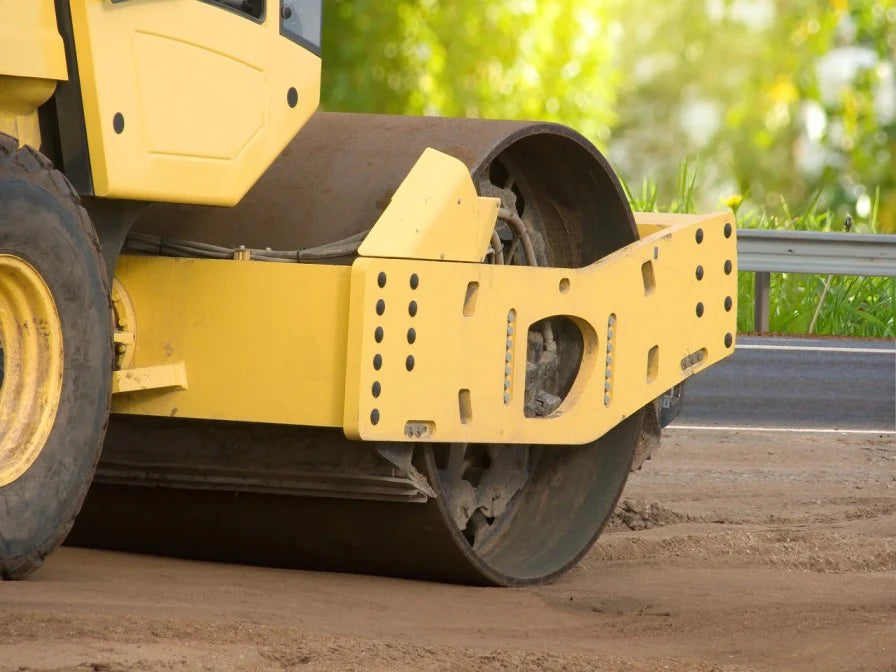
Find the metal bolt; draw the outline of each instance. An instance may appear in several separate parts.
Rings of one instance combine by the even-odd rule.
[[[604,398],[604,403],[605,405],[609,405],[610,401],[610,397],[609,395],[605,395]]]
[[[511,310],[508,314],[507,319],[508,323],[514,322],[513,321],[515,317],[515,311]]]
[[[509,389],[511,384],[510,380],[506,379],[504,381],[504,387],[505,389]]]
[[[506,362],[510,362],[512,358],[512,356],[510,352],[507,352],[505,356],[505,360]]]
[[[606,348],[607,346],[607,353],[611,353],[613,350],[613,343],[609,342],[608,342]]]
[[[507,366],[506,368],[505,366],[505,374],[506,376],[510,376],[512,372],[512,371],[511,367]]]
[[[610,378],[612,374],[611,370],[610,368],[606,368],[605,372],[605,376],[606,378]]]
[[[513,328],[512,326],[508,326],[507,329],[507,334],[508,336],[512,336],[513,334]]]
[[[507,349],[511,349],[513,344],[512,340],[508,339],[506,342],[506,347]]]
[[[613,313],[613,315],[610,315],[608,322],[609,326],[613,326],[616,322],[616,317]]]
[[[608,331],[607,338],[610,339],[614,338],[614,333],[613,329],[609,329]]]
[[[510,401],[510,394],[508,393],[504,393],[503,397],[505,405],[506,403],[507,405]]]

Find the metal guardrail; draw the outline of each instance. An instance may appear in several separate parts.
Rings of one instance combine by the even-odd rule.
[[[896,277],[896,235],[887,234],[837,233],[807,231],[738,229],[738,247],[739,269],[745,271],[806,273],[810,274],[876,276]]]
[[[740,271],[755,272],[754,325],[757,332],[769,331],[769,302],[770,272],[805,273],[809,274],[896,277],[896,235],[778,230],[738,229],[738,267]]]

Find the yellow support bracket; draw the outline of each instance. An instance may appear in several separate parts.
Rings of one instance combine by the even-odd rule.
[[[733,352],[736,321],[736,242],[729,212],[706,216],[639,216],[648,236],[583,269],[558,269],[400,259],[357,258],[352,269],[346,374],[345,433],[352,438],[376,441],[412,441],[574,444],[592,441],[671,387]],[[547,417],[525,417],[523,408],[528,332],[532,325],[551,316],[565,316],[581,329],[585,350],[575,383],[559,408]]]
[[[113,373],[112,393],[116,394],[173,388],[184,390],[188,389],[186,370],[184,362],[175,362],[177,363],[119,370]]]

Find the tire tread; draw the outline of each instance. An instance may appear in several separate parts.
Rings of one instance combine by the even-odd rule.
[[[105,269],[101,245],[87,211],[81,206],[80,197],[64,174],[55,169],[51,161],[39,151],[27,145],[20,147],[16,139],[0,132],[0,181],[21,181],[40,188],[55,198],[69,211],[85,239],[91,241],[91,249],[95,262],[101,269]],[[98,438],[93,466],[82,480],[76,503],[70,518],[61,522],[54,532],[27,554],[4,559],[0,556],[0,580],[15,580],[23,578],[41,566],[46,558],[68,535],[81,508],[92,480],[92,476],[98,461],[105,432],[105,426]],[[111,297],[105,271],[101,274],[106,296]],[[106,412],[107,424],[109,407],[107,402]]]

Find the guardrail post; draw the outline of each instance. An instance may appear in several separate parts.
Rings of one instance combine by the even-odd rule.
[[[769,320],[770,304],[769,300],[770,288],[770,272],[755,272],[754,289],[754,328],[756,332],[765,333],[769,332]]]

